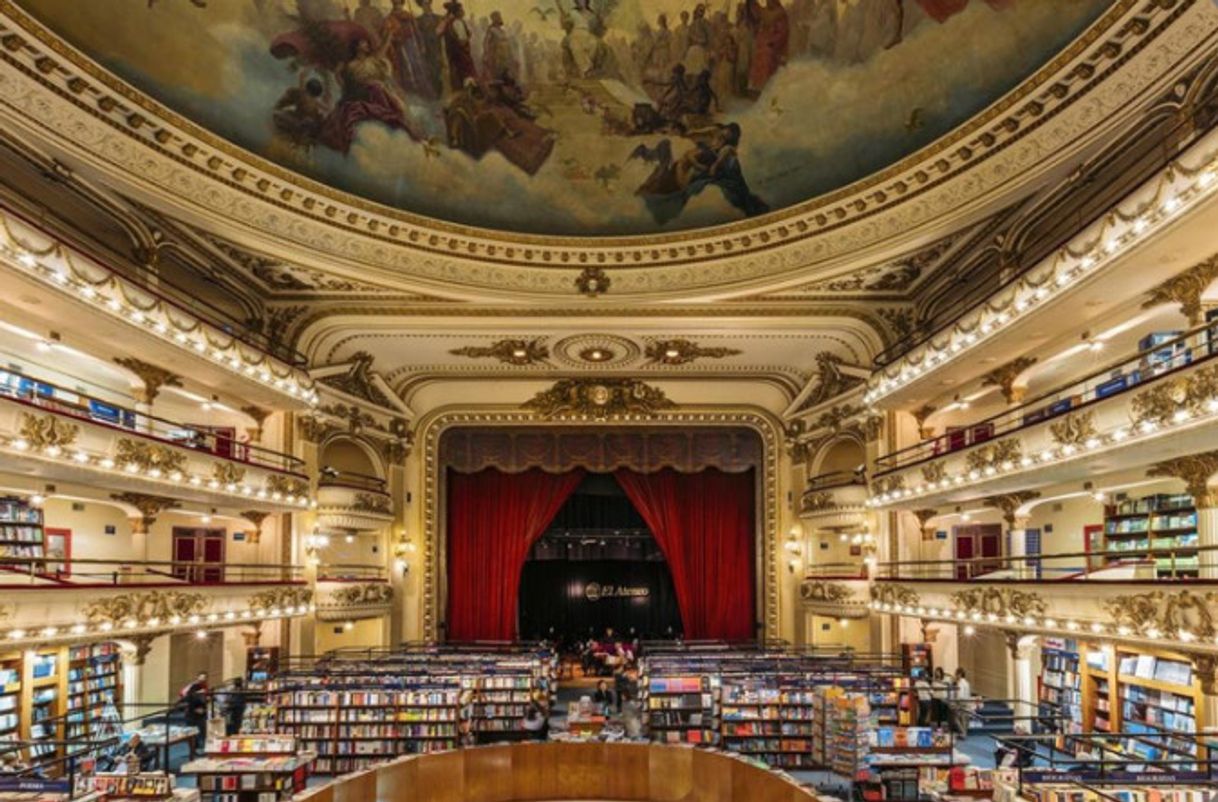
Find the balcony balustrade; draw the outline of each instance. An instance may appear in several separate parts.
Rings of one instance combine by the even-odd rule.
[[[381,617],[391,612],[394,596],[393,586],[389,582],[384,568],[373,566],[349,566],[328,566],[320,568],[317,584],[317,619],[325,621],[347,621]]]
[[[859,473],[839,471],[820,475],[810,479],[801,498],[800,517],[817,527],[830,529],[860,527],[864,525],[869,495],[863,475]]]
[[[392,523],[394,519],[392,499],[387,490],[383,479],[358,473],[330,471],[323,470],[318,484],[318,526],[326,530],[334,529],[355,532],[374,532]]]

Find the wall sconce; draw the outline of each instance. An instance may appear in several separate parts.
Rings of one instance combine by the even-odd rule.
[[[406,531],[402,531],[393,547],[393,552],[395,559],[395,567],[404,577],[409,571],[409,556],[415,552],[415,545],[407,539]]]
[[[310,565],[315,567],[320,565],[321,561],[319,551],[330,544],[330,539],[328,535],[322,534],[315,529],[313,533],[305,537],[304,541],[305,553],[307,561]]]

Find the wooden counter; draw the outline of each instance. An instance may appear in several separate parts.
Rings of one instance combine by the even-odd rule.
[[[305,802],[542,802],[549,800],[620,800],[624,802],[811,802],[816,796],[773,773],[719,753],[687,747],[652,744],[554,743],[530,743],[472,748],[436,754],[405,757],[300,794],[295,799]]]

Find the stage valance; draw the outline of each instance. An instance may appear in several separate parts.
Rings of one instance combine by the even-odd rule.
[[[652,473],[667,468],[684,473],[695,473],[711,468],[728,473],[739,473],[762,467],[763,447],[760,437],[751,429],[739,427],[664,429],[631,429],[602,427],[597,429],[457,428],[446,431],[441,437],[439,452],[442,468],[462,473],[475,473],[490,467],[512,474],[536,468],[552,473],[564,473],[578,468],[597,473],[611,472],[624,468],[640,473]]]

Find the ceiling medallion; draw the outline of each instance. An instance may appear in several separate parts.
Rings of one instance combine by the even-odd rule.
[[[529,340],[515,339],[507,339],[496,341],[488,347],[469,346],[450,350],[450,354],[474,359],[485,358],[496,358],[500,363],[522,366],[544,362],[550,357],[550,351],[541,337]]]
[[[649,416],[660,410],[674,408],[675,404],[661,390],[634,379],[597,380],[593,379],[571,379],[557,382],[552,388],[541,392],[522,406],[526,409],[536,410],[542,417],[579,416],[590,417],[600,420],[622,415]]]
[[[642,348],[640,344],[631,339],[613,334],[592,333],[568,336],[561,339],[554,344],[552,351],[556,360],[569,367],[586,369],[591,367],[604,368],[622,368],[636,364],[642,356]]]
[[[681,365],[689,363],[701,358],[720,359],[741,354],[741,350],[723,347],[703,347],[692,341],[685,339],[656,340],[648,343],[645,350],[645,354],[650,363],[659,363],[667,365]]]

